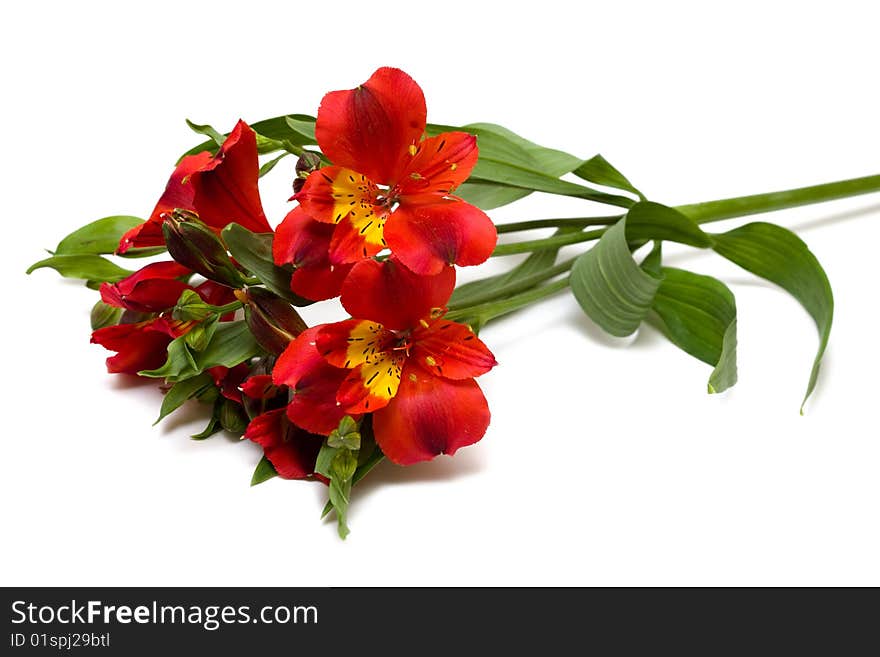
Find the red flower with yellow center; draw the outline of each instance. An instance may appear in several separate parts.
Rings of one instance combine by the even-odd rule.
[[[287,413],[291,421],[309,431],[327,435],[343,416],[373,413],[373,430],[378,444],[389,459],[403,465],[431,459],[439,453],[453,454],[458,448],[478,442],[488,427],[490,415],[486,400],[474,379],[497,365],[494,356],[467,326],[442,319],[455,282],[454,270],[447,266],[432,277],[415,275],[393,257],[383,262],[367,260],[355,265],[342,290],[342,304],[354,319],[315,327],[299,335],[279,358],[273,373],[274,383],[289,385],[294,394]]]
[[[426,126],[426,107],[422,90],[406,73],[394,68],[381,68],[366,82],[355,89],[328,93],[323,99],[317,116],[316,136],[320,149],[334,163],[310,174],[295,199],[299,201],[301,212],[293,211],[279,228],[275,254],[278,264],[291,263],[325,277],[324,295],[341,287],[338,269],[379,253],[387,247],[411,270],[420,274],[437,274],[449,265],[477,265],[488,259],[498,238],[492,221],[479,209],[452,195],[453,190],[468,178],[479,157],[475,136],[462,132],[450,132],[423,139]],[[291,247],[301,230],[321,234],[326,257]],[[294,277],[294,290],[306,295],[319,291],[305,282],[299,290]],[[332,231],[308,226],[308,219],[333,226]]]
[[[255,132],[240,120],[214,156],[207,151],[182,158],[169,180],[164,192],[147,221],[124,234],[116,253],[122,254],[132,248],[165,246],[162,230],[163,216],[177,209],[189,210],[196,213],[201,221],[218,232],[230,223],[235,222],[254,232],[272,232],[263,210],[258,190],[259,166]]]

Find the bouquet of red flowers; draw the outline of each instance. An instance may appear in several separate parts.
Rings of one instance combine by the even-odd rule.
[[[207,426],[195,440],[225,430],[262,445],[264,453],[253,474],[253,485],[272,477],[318,480],[329,487],[326,513],[335,512],[341,537],[347,535],[346,515],[352,489],[383,457],[406,467],[478,442],[487,432],[491,411],[476,379],[498,364],[477,334],[486,323],[569,288],[588,317],[613,336],[631,335],[645,320],[658,327],[673,344],[712,367],[708,392],[721,393],[736,383],[736,304],[730,288],[715,278],[663,265],[664,240],[710,250],[793,294],[815,320],[821,337],[804,401],[814,388],[831,327],[834,300],[825,272],[805,244],[787,228],[756,221],[722,233],[709,233],[701,226],[712,222],[880,190],[880,175],[779,192],[671,208],[649,200],[600,154],[587,160],[533,143],[497,125],[482,123],[462,127],[428,124],[424,95],[415,81],[399,69],[381,68],[356,89],[327,93],[315,117],[294,114],[236,126],[226,135],[207,125],[189,125],[209,139],[182,156],[148,219],[117,215],[97,220],[63,238],[50,257],[33,265],[83,280],[101,294],[92,311],[92,341],[115,353],[107,359],[108,372],[158,379],[165,390],[159,421],[193,398],[211,409]],[[496,226],[485,212],[535,192],[564,195],[614,208],[610,214],[533,220]],[[257,181],[290,155],[297,157],[291,210],[274,230],[264,212]],[[480,265],[490,257],[527,253],[531,255],[508,271],[456,287],[456,268]],[[338,297],[349,317],[307,328],[296,308]],[[554,228],[551,236],[497,245],[497,234]],[[134,272],[105,257],[110,253],[125,259],[155,258]],[[562,247],[591,242],[593,246],[569,259],[559,260]]]

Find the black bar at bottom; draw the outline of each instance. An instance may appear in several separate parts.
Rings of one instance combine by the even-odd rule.
[[[290,654],[312,649],[327,654],[436,654],[443,651],[462,656],[481,650],[515,649],[515,655],[563,650],[567,655],[596,650],[603,654],[626,654],[663,648],[707,654],[729,649],[749,650],[749,654],[791,649],[799,644],[841,655],[871,636],[877,611],[876,592],[868,589],[697,589],[383,588],[1,588],[5,635],[0,638],[0,655],[65,653],[117,655],[207,653],[251,655],[259,650],[278,649]],[[878,646],[874,635],[867,645]]]

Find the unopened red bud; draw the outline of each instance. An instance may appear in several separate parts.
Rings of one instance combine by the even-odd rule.
[[[277,355],[281,353],[294,338],[307,328],[305,323],[294,308],[285,300],[264,288],[250,287],[239,298],[245,302],[245,319],[254,337],[260,345],[269,352]]]
[[[293,188],[294,194],[299,193],[303,186],[307,177],[313,172],[317,170],[321,167],[321,159],[318,154],[310,151],[305,151],[299,158],[295,167],[296,176],[293,182]]]
[[[245,283],[243,277],[230,258],[223,243],[212,230],[199,220],[194,213],[175,209],[173,213],[164,215],[162,229],[168,251],[176,261],[209,279],[230,287],[242,287]]]

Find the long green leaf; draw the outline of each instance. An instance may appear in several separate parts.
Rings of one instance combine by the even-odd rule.
[[[577,176],[592,183],[628,191],[636,195],[641,199],[645,200],[644,195],[618,170],[614,167],[601,155],[597,154],[592,158],[581,163],[577,168],[573,169],[573,173]]]
[[[780,286],[796,298],[815,321],[819,334],[819,344],[802,404],[801,410],[815,387],[824,353],[829,339],[833,318],[834,301],[831,286],[821,265],[802,240],[790,231],[777,225],[764,222],[754,222],[725,233],[713,235],[715,251],[748,271]]]
[[[484,210],[489,210],[504,206],[523,198],[531,194],[530,190],[482,181],[470,181],[463,184],[455,190],[455,195],[468,202]]]
[[[134,216],[121,215],[105,217],[92,222],[72,232],[60,241],[55,251],[55,255],[97,255],[114,253],[118,246],[121,238],[127,231],[143,223],[144,220]]]
[[[630,241],[643,239],[673,241],[701,248],[711,247],[713,243],[712,238],[702,230],[696,222],[674,209],[660,204],[648,201],[641,201],[629,209],[626,216],[627,236]]]
[[[43,268],[52,268],[64,277],[81,279],[89,281],[104,282],[117,282],[133,273],[98,255],[56,255],[33,264],[25,273],[29,274],[36,270]]]
[[[262,282],[268,289],[297,306],[304,306],[313,303],[293,293],[290,288],[291,272],[287,269],[275,265],[272,254],[273,233],[254,233],[235,223],[231,223],[222,232],[223,239],[232,256]]]
[[[663,278],[654,298],[652,306],[653,313],[648,315],[647,320],[661,330],[671,342],[696,358],[714,367],[708,383],[709,393],[719,393],[733,386],[737,379],[736,354],[736,322],[737,314],[734,294],[722,282],[714,278],[675,268],[662,268]]]
[[[626,216],[607,231],[593,248],[578,257],[572,269],[570,283],[573,294],[585,312],[594,322],[611,335],[622,337],[632,334],[638,327],[649,311],[661,279],[644,271],[633,259],[626,237]]]

